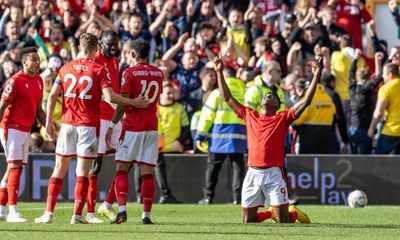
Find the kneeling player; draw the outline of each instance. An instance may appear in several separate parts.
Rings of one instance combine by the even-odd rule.
[[[224,79],[223,72],[223,64],[220,58],[216,57],[213,59],[214,67],[217,73],[218,85],[222,97],[237,115],[244,120],[246,124],[249,150],[248,163],[249,169],[246,175],[242,189],[242,202],[243,222],[261,222],[274,215],[278,223],[288,223],[295,222],[300,214],[296,208],[289,213],[288,202],[287,188],[282,169],[284,165],[284,143],[286,134],[289,126],[294,120],[300,116],[311,102],[316,90],[317,84],[320,77],[321,66],[319,61],[314,61],[312,70],[314,76],[310,86],[307,91],[304,98],[291,108],[287,110],[277,113],[281,103],[279,97],[275,92],[271,92],[265,95],[261,101],[261,113],[241,105],[232,95]],[[266,204],[273,206],[273,211],[258,212],[258,208]],[[278,64],[271,70],[271,74],[279,74],[282,72]]]

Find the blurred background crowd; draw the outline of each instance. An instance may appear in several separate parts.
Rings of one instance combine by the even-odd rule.
[[[130,64],[130,55],[127,49],[129,42],[140,37],[151,43],[150,61],[164,72],[164,92],[160,100],[160,134],[164,136],[160,147],[165,152],[217,152],[222,149],[241,153],[246,152],[245,129],[236,126],[244,124],[233,114],[226,114],[226,105],[222,104],[216,91],[216,75],[209,60],[214,55],[221,54],[225,66],[224,75],[232,92],[242,104],[258,110],[262,96],[274,90],[282,100],[281,110],[288,108],[301,99],[312,77],[311,62],[319,57],[323,57],[323,71],[313,105],[291,127],[287,137],[286,152],[295,154],[302,153],[336,153],[369,154],[374,152],[374,138],[368,137],[367,133],[375,106],[377,91],[383,83],[382,68],[388,62],[400,65],[400,46],[388,47],[387,42],[378,36],[374,19],[367,10],[362,0],[208,0],[131,0],[125,1],[99,0],[0,0],[0,86],[10,77],[22,68],[19,57],[20,48],[31,46],[38,47],[41,60],[41,75],[45,83],[43,105],[45,110],[48,94],[60,68],[66,62],[79,56],[77,40],[82,33],[87,32],[100,37],[104,30],[114,30],[120,37],[119,65],[121,74]],[[54,143],[46,141],[46,137],[40,125],[34,125],[32,131],[31,152],[54,152]],[[388,1],[387,14],[393,15],[393,21],[400,26],[399,10],[396,1]],[[61,125],[61,97],[55,111],[55,122]],[[242,149],[228,150],[238,142]],[[366,39],[371,42],[371,49],[367,48]],[[234,139],[231,145],[227,139]]]

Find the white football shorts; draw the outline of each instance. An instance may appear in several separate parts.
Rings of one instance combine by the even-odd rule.
[[[287,190],[287,185],[284,176],[283,169],[278,167],[274,167],[263,169],[256,169],[249,167],[243,184],[242,191],[242,199],[241,208],[251,208],[267,206],[277,207],[287,205],[289,200]]]
[[[6,134],[2,127],[0,130],[0,140],[4,150],[6,157],[7,163],[18,162],[22,162],[25,166],[28,162],[28,157],[30,138],[30,133],[21,131],[16,129],[8,128]],[[7,134],[7,136],[4,135]]]
[[[158,148],[159,144],[158,133],[157,131],[149,131],[137,132],[125,131],[118,145],[115,158],[117,162],[133,162],[139,164],[143,164],[153,166],[155,166],[157,163],[159,149]]]
[[[75,126],[67,124],[62,124],[60,132],[58,138],[56,148],[56,154],[62,157],[72,157],[76,156],[79,158],[95,159],[97,156],[98,144],[97,131],[97,127],[81,126]]]
[[[98,156],[103,156],[112,153],[114,153],[118,143],[120,137],[122,126],[122,125],[121,121],[118,122],[113,129],[112,135],[111,138],[111,142],[112,143],[108,144],[105,139],[105,136],[109,128],[111,121],[101,119],[100,122],[99,144],[98,151]]]

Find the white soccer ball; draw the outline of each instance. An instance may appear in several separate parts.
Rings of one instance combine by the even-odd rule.
[[[348,203],[351,208],[358,208],[366,206],[368,201],[367,195],[362,191],[360,190],[355,190],[351,192],[348,197]]]

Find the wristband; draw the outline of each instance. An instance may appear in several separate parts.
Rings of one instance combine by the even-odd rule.
[[[116,125],[115,123],[111,122],[110,121],[109,128],[113,129]]]

